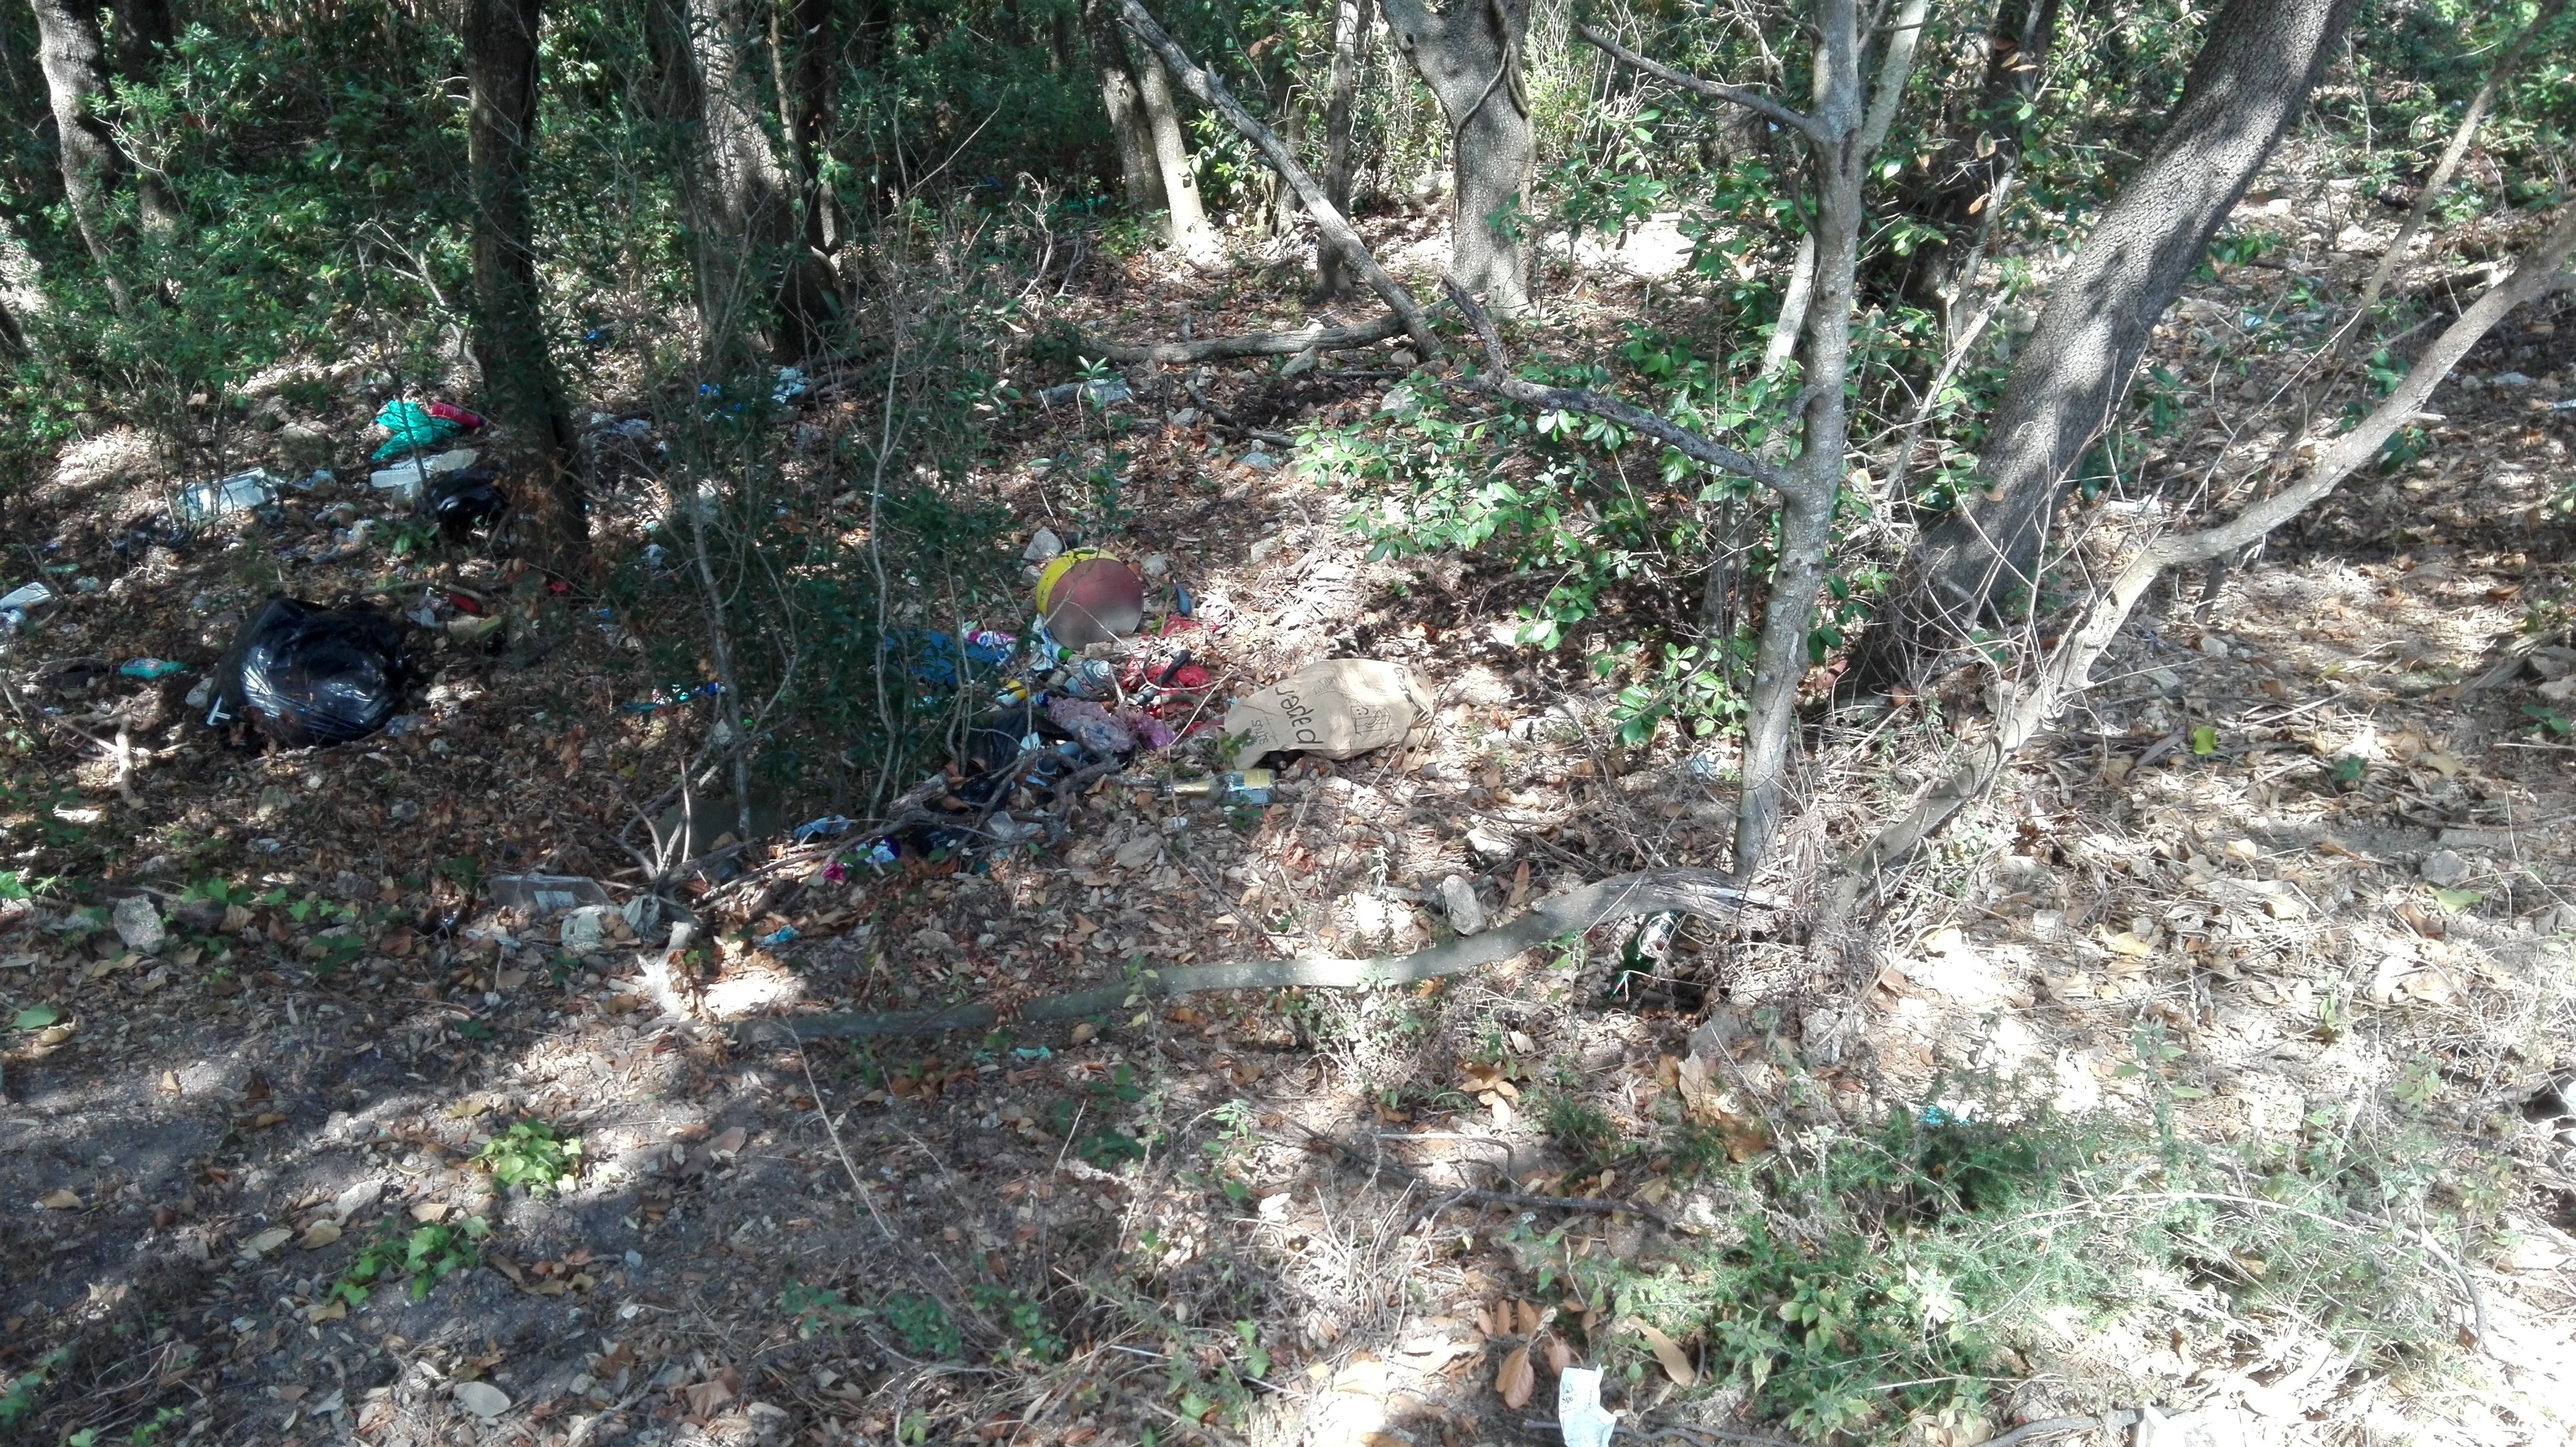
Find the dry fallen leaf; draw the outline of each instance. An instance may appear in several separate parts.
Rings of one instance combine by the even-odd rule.
[[[289,1240],[293,1234],[289,1228],[281,1226],[266,1229],[248,1238],[242,1245],[248,1255],[259,1256],[274,1250]]]
[[[336,1299],[308,1307],[304,1314],[307,1322],[315,1324],[346,1319],[347,1307],[345,1300]]]
[[[1547,1342],[1547,1359],[1551,1374],[1562,1375],[1573,1362],[1573,1354],[1569,1344],[1561,1337],[1552,1335]]]
[[[1517,1334],[1523,1337],[1534,1337],[1543,1325],[1540,1311],[1534,1304],[1526,1300],[1516,1302],[1517,1314]]]
[[[1507,1406],[1516,1410],[1528,1404],[1535,1387],[1536,1374],[1530,1359],[1530,1347],[1525,1344],[1506,1355],[1497,1372],[1493,1386]]]
[[[409,1209],[409,1214],[417,1223],[435,1223],[443,1220],[450,1209],[447,1203],[438,1201],[424,1201],[413,1204]]]
[[[44,1209],[55,1210],[72,1210],[81,1208],[82,1202],[77,1192],[67,1189],[58,1189],[44,1196],[40,1203]]]
[[[734,1397],[733,1388],[722,1380],[710,1380],[686,1387],[682,1390],[691,1416],[705,1417]]]
[[[298,1244],[304,1249],[313,1250],[330,1245],[340,1240],[344,1230],[337,1221],[321,1220],[308,1227]]]
[[[1678,1387],[1688,1388],[1695,1382],[1697,1373],[1685,1352],[1673,1339],[1653,1326],[1642,1321],[1631,1320],[1629,1325],[1644,1337],[1664,1370]]]

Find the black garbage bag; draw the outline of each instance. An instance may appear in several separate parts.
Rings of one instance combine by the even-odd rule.
[[[246,723],[286,747],[347,742],[378,732],[397,712],[407,676],[400,631],[391,619],[367,608],[332,608],[278,595],[266,601],[244,626],[217,672],[207,723],[215,727]]]
[[[495,485],[498,474],[487,468],[474,468],[442,476],[431,483],[416,506],[420,516],[434,523],[448,540],[457,541],[492,522],[507,506],[506,500]]]

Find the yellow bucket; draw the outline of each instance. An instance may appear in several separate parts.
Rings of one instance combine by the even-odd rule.
[[[1045,564],[1035,587],[1033,600],[1051,635],[1068,647],[1079,648],[1135,632],[1142,625],[1143,582],[1129,565],[1107,553],[1084,549],[1064,552]]]

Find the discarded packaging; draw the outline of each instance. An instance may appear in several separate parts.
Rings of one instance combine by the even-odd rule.
[[[1569,1367],[1559,1374],[1557,1424],[1565,1447],[1611,1447],[1617,1414],[1606,1410],[1600,1403],[1602,1369]]]
[[[522,909],[536,915],[549,915],[589,905],[604,905],[609,901],[606,892],[596,881],[586,877],[539,874],[494,875],[488,882],[489,895],[496,907]]]
[[[1132,390],[1123,378],[1105,378],[1081,382],[1065,383],[1043,389],[1037,394],[1040,405],[1050,408],[1081,402],[1101,410],[1133,400]]]
[[[406,453],[438,446],[465,429],[458,420],[437,415],[433,409],[411,401],[396,400],[385,403],[375,416],[374,422],[388,431],[389,439],[372,453],[373,460],[381,461]]]
[[[272,505],[276,500],[279,480],[263,468],[254,468],[210,482],[192,484],[182,488],[173,504],[173,517],[182,524],[197,524],[239,512]]]
[[[418,506],[422,514],[436,523],[444,536],[457,541],[489,523],[505,509],[506,501],[494,485],[495,475],[487,469],[471,468],[439,477],[428,485]]]
[[[1329,759],[1344,759],[1381,747],[1401,743],[1427,729],[1433,715],[1432,697],[1412,671],[1400,665],[1375,660],[1334,660],[1308,666],[1275,685],[1236,702],[1223,724],[1225,734],[1244,739],[1236,758],[1249,764],[1275,752],[1307,751]]]
[[[156,680],[185,672],[185,665],[173,661],[155,658],[137,658],[121,664],[117,671],[124,676],[147,680]]]
[[[480,454],[475,448],[461,448],[427,456],[414,455],[370,474],[370,484],[376,488],[394,493],[398,500],[418,500],[432,480],[472,467]]]
[[[41,581],[28,583],[0,597],[0,611],[22,611],[55,599],[55,593]]]
[[[217,685],[207,722],[210,727],[247,721],[286,747],[345,742],[376,733],[397,711],[405,672],[399,631],[389,618],[364,608],[328,609],[299,599],[272,597],[245,625],[215,676]]]
[[[1118,757],[1134,751],[1138,743],[1133,730],[1110,713],[1099,703],[1073,698],[1059,698],[1048,701],[1047,716],[1090,753],[1103,758]]]
[[[1034,592],[1036,605],[1048,633],[1064,647],[1079,649],[1135,633],[1143,622],[1143,580],[1124,562],[1096,551],[1074,550],[1051,559],[1041,573]]]
[[[1178,781],[1171,787],[1175,797],[1216,799],[1226,803],[1269,804],[1276,777],[1274,771],[1263,767]]]
[[[809,384],[805,374],[800,368],[793,366],[780,367],[771,395],[774,404],[783,406],[807,391]]]

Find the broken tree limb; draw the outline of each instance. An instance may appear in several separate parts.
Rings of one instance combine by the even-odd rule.
[[[1624,65],[1702,97],[1744,107],[1794,131],[1818,146],[1831,145],[1834,140],[1817,120],[1763,94],[1707,80],[1666,66],[1630,49],[1586,23],[1575,26],[1578,36]],[[1906,46],[1909,59],[1912,46]]]
[[[2488,331],[2518,306],[2576,281],[2560,269],[2576,249],[2576,207],[2571,207],[2504,280],[2475,301],[2416,360],[2400,384],[2354,428],[2333,441],[2299,481],[2221,523],[2190,533],[2165,535],[2142,546],[2093,600],[2044,661],[2035,679],[1998,718],[1994,737],[1975,748],[1968,761],[1840,866],[1841,879],[1824,915],[1828,923],[1846,919],[1881,872],[1904,859],[1989,789],[2021,747],[2057,717],[2068,701],[2089,686],[2091,668],[2120,632],[2133,609],[2165,569],[2216,557],[2252,544],[2330,494],[2343,479],[2377,456],[2388,439],[2423,409],[2435,387]]]
[[[1661,417],[1619,399],[1587,390],[1547,387],[1515,377],[1492,319],[1454,280],[1443,280],[1451,300],[1474,327],[1486,354],[1490,373],[1458,380],[1452,385],[1536,407],[1581,412],[1602,418],[1662,442],[1698,462],[1751,479],[1776,491],[1784,487],[1787,478],[1778,468],[1748,454],[1718,445]]]
[[[1753,908],[1779,908],[1785,900],[1736,888],[1717,871],[1673,867],[1618,876],[1537,903],[1516,921],[1405,955],[1352,959],[1321,955],[1144,971],[1129,981],[1037,999],[1006,1015],[990,1003],[905,1012],[781,1017],[744,1022],[745,1038],[857,1038],[911,1036],[992,1029],[998,1025],[1070,1021],[1135,1008],[1146,1003],[1213,991],[1298,987],[1343,989],[1405,985],[1494,964],[1553,939],[1580,933],[1602,923],[1670,911],[1714,918]]]
[[[1083,334],[1078,337],[1078,350],[1085,356],[1100,355],[1120,364],[1185,363],[1244,357],[1294,355],[1308,351],[1357,350],[1406,333],[1405,319],[1391,312],[1386,316],[1354,326],[1327,326],[1317,321],[1297,330],[1265,332],[1165,343],[1129,343]]]
[[[1134,35],[1160,58],[1173,77],[1194,97],[1216,110],[1260,151],[1269,165],[1291,185],[1322,234],[1392,309],[1425,358],[1443,355],[1443,349],[1413,297],[1376,262],[1345,217],[1277,135],[1242,106],[1216,76],[1202,68],[1165,32],[1138,0],[1120,0],[1120,19]]]

